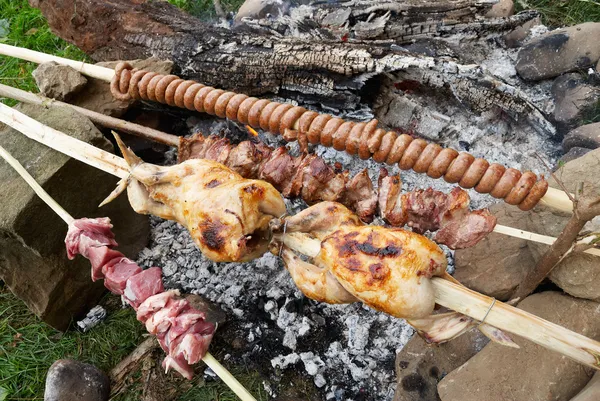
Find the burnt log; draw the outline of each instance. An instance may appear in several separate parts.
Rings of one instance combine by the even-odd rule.
[[[444,91],[478,112],[498,108],[517,119],[527,119],[540,131],[553,134],[555,130],[539,110],[518,90],[488,75],[476,65],[464,66],[449,58],[436,58],[413,54],[395,45],[376,43],[357,43],[255,34],[244,29],[228,29],[200,21],[166,2],[139,0],[39,0],[30,2],[41,9],[54,32],[64,39],[78,46],[96,60],[133,59],[153,56],[173,60],[178,75],[213,86],[257,96],[268,94],[296,100],[304,105],[325,106],[346,112],[371,106],[373,98],[380,90],[382,75],[400,71],[400,79],[406,76],[428,87]],[[372,118],[370,109],[359,117]]]

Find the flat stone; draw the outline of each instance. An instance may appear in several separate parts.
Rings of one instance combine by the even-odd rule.
[[[445,377],[438,385],[439,394],[442,401],[504,401],[508,399],[518,401],[549,401],[568,400],[577,394],[588,382],[594,373],[593,369],[517,336],[512,336],[513,340],[519,345],[520,350],[490,343],[480,352],[460,367]],[[532,295],[519,304],[519,308],[588,337],[596,339],[600,338],[600,307],[596,302],[574,298],[557,292],[545,292]]]
[[[598,123],[594,123],[581,126],[569,132],[564,138],[562,143],[564,152],[567,152],[574,147],[593,149],[600,147],[600,122]]]
[[[63,359],[55,362],[50,368],[47,375],[45,388],[44,401],[108,401],[110,394],[110,382],[108,377],[101,371],[93,365],[69,359]]]
[[[526,80],[538,80],[555,77],[564,73],[577,70],[595,65],[600,58],[600,43],[598,39],[600,35],[600,23],[590,22],[562,29],[556,30],[532,40],[521,49],[517,58],[516,68],[519,75]]]
[[[32,73],[41,94],[44,96],[62,101],[65,101],[78,92],[87,84],[87,79],[76,70],[68,66],[60,65],[54,62],[47,62],[39,65]]]
[[[600,372],[596,372],[593,377],[583,389],[573,398],[569,401],[597,401],[600,397]]]
[[[455,251],[455,270],[454,277],[469,288],[496,298],[502,301],[508,301],[527,273],[535,264],[533,257],[528,247],[528,241],[495,233],[491,233],[475,246]],[[499,224],[525,230],[527,229],[527,213],[521,211],[517,208],[503,203],[498,203],[490,207],[490,211],[497,217]]]
[[[573,147],[559,159],[559,163],[558,164],[559,166],[563,164],[571,161],[583,156],[584,155],[591,151],[591,149],[587,148],[577,147]]]
[[[523,45],[524,41],[528,36],[530,32],[533,27],[541,24],[541,17],[536,17],[526,22],[522,25],[516,28],[508,34],[504,36],[505,43],[508,48],[515,48],[519,47]]]
[[[396,360],[397,387],[395,392],[394,401],[427,401],[439,399],[437,388],[439,381],[449,373],[463,364],[484,347],[490,341],[477,330],[472,330],[457,338],[444,344],[434,345],[426,343],[420,336],[415,334],[397,355]]]
[[[116,100],[112,95],[110,89],[110,84],[104,81],[93,78],[88,78],[88,83],[82,91],[71,99],[70,103],[77,105],[81,107],[114,117],[121,117],[135,101],[124,101]],[[157,58],[150,58],[145,60],[133,60],[128,62],[134,67],[144,70],[156,72],[162,74],[168,74],[172,71],[173,62],[166,60],[161,60]],[[120,61],[112,61],[110,62],[103,62],[97,63],[97,65],[113,69]]]
[[[102,281],[92,283],[90,277],[90,263],[81,256],[72,261],[67,260],[64,242],[67,226],[58,216],[39,199],[21,177],[5,163],[0,163],[0,181],[2,185],[0,198],[0,277],[15,295],[24,301],[32,312],[50,325],[60,330],[66,330],[71,321],[79,320],[98,302],[104,291]],[[146,245],[149,231],[148,218],[133,212],[125,195],[103,208],[98,208],[99,203],[114,189],[117,179],[101,171],[83,164],[32,140],[17,131],[6,128],[0,131],[0,145],[6,148],[50,194],[61,205],[75,217],[88,217],[109,216],[113,223],[120,250],[132,258]],[[112,146],[88,119],[67,108],[49,108],[32,105],[20,105],[16,108],[47,125],[100,148],[112,151]]]
[[[511,16],[515,13],[515,9],[513,0],[499,0],[498,3],[494,4],[490,10],[486,15],[486,17],[491,18],[502,18]]]
[[[492,233],[474,247],[455,251],[455,277],[468,287],[501,300],[510,299],[516,288],[547,249],[549,246],[530,241],[526,241],[494,233]],[[573,296],[600,301],[600,265],[596,256],[582,253],[567,256],[551,273],[549,278],[567,293]],[[532,211],[522,212],[516,207],[500,202],[490,208],[498,218],[498,223],[533,232],[554,237],[558,236],[568,221],[569,215],[539,204]],[[574,192],[579,182],[585,182],[585,192],[600,194],[600,149],[590,151],[581,157],[564,164],[557,173],[569,191]],[[600,217],[588,223],[584,230],[600,231]],[[558,184],[550,179],[550,187],[558,188]]]
[[[555,102],[554,119],[558,126],[559,131],[566,132],[580,125],[585,113],[595,107],[600,99],[600,88],[588,83],[578,74],[574,73],[559,76],[554,82],[551,91]]]

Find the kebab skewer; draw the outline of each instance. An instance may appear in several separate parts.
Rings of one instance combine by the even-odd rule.
[[[204,137],[198,134],[189,138],[179,137],[45,97],[0,84],[0,95],[31,104],[70,107],[101,125],[179,148],[178,158],[180,162],[192,158],[203,158],[217,161],[234,170],[245,178],[256,178],[265,180],[273,185],[288,198],[298,196],[310,203],[335,200],[354,210],[363,221],[370,222],[377,209],[382,217],[393,226],[403,226],[406,222],[415,229],[438,231],[435,240],[454,249],[473,245],[481,239],[493,228],[494,232],[550,245],[555,241],[554,237],[537,234],[493,223],[492,216],[482,211],[468,212],[468,195],[462,190],[458,189],[447,195],[437,191],[415,191],[400,195],[400,177],[386,175],[387,171],[383,168],[380,176],[379,189],[375,190],[371,181],[364,171],[351,179],[345,172],[339,172],[314,155],[303,155],[296,157],[289,155],[284,147],[273,149],[264,144],[245,141],[234,146],[225,138],[214,136]],[[591,248],[584,252],[600,256],[600,249]],[[446,208],[440,208],[436,205],[443,204]]]
[[[349,295],[342,291],[341,287],[352,296],[379,310],[410,319],[428,318],[436,322],[435,317],[428,316],[436,303],[500,330],[519,335],[589,366],[600,369],[600,343],[564,328],[470,290],[451,280],[443,271],[442,251],[431,241],[413,232],[360,225],[356,216],[332,222],[330,206],[344,207],[336,203],[313,205],[295,217],[272,217],[269,223],[275,242],[311,259],[312,272],[325,273],[326,279],[316,286],[327,291],[336,283],[328,278],[333,277],[339,284],[334,288],[344,302],[350,301]],[[0,106],[12,111],[12,118],[1,118],[4,123],[64,153],[77,155],[78,159],[104,165],[104,170],[123,178],[134,179],[139,174],[146,174],[155,179],[158,187],[166,185],[160,180],[169,175],[177,182],[181,182],[175,171],[138,162],[131,154],[127,157],[132,163],[131,167],[123,160],[43,125],[5,106]],[[242,179],[224,166],[212,162],[218,176],[228,169],[232,182]],[[247,211],[261,217],[264,213],[255,205],[265,201],[260,198],[245,204],[256,209]],[[303,292],[314,278],[307,274],[305,279],[295,279]],[[237,249],[236,237],[226,239],[222,249]],[[199,162],[191,160],[179,165],[184,177],[190,163]],[[203,235],[198,231],[191,231],[192,236]],[[275,205],[282,200],[279,194],[279,200],[271,200]],[[338,215],[353,216],[349,211]],[[236,253],[242,259],[248,254]],[[277,232],[278,221],[282,232]],[[148,196],[153,191],[146,188]],[[125,153],[131,152],[122,148]]]
[[[465,188],[475,188],[478,192],[487,193],[512,205],[517,205],[523,210],[531,210],[539,201],[556,209],[570,212],[574,209],[568,194],[548,187],[547,181],[531,172],[523,172],[477,158],[465,152],[460,152],[418,139],[377,128],[377,119],[367,123],[355,123],[307,110],[301,107],[254,98],[206,86],[193,81],[185,81],[173,75],[165,76],[150,72],[134,70],[128,63],[122,63],[114,70],[12,46],[0,44],[0,54],[19,58],[38,63],[53,61],[63,65],[69,65],[83,74],[110,82],[113,95],[120,99],[144,99],[210,114],[236,121],[280,135],[287,140],[298,140],[304,147],[309,143],[317,143],[353,154],[357,154],[364,159],[372,157],[375,161],[390,164],[399,164],[400,168],[428,174],[432,178],[444,178],[447,182],[456,183]]]
[[[112,248],[118,245],[111,230],[112,226],[108,218],[83,219],[75,219],[52,198],[35,180],[16,159],[0,146],[0,155],[30,186],[43,201],[65,221],[69,228],[65,241],[69,259],[74,259],[76,254],[80,254],[90,260],[92,267],[92,281],[103,279],[106,287],[114,294],[122,296],[136,311],[138,320],[144,324],[149,332],[157,337],[161,346],[167,355],[162,364],[167,372],[172,368],[188,379],[193,377],[192,365],[202,360],[220,377],[242,401],[255,401],[255,398],[207,351],[217,326],[206,320],[206,314],[193,308],[187,300],[180,297],[177,290],[164,291],[160,268],[154,267],[143,270],[134,262]]]

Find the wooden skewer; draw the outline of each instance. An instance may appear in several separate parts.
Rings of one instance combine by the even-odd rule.
[[[0,146],[0,155],[30,186],[39,197],[68,224],[71,224],[75,219],[59,205],[35,180],[27,171],[10,153]],[[211,354],[207,352],[202,360],[217,374],[242,401],[257,401],[240,382],[218,361]]]
[[[115,75],[114,70],[107,68],[72,60],[35,51],[23,48],[8,45],[0,43],[0,55],[4,55],[18,58],[39,64],[52,61],[64,65],[68,65],[83,74],[91,77],[110,82]],[[567,212],[572,212],[573,208],[572,203],[567,194],[554,188],[548,188],[547,192],[540,202],[555,209]]]
[[[146,127],[120,119],[112,117],[90,110],[77,106],[52,99],[16,88],[0,84],[0,97],[5,97],[17,100],[24,103],[33,104],[43,106],[51,105],[54,106],[68,107],[87,117],[93,122],[106,127],[149,139],[153,141],[175,147],[179,146],[179,137],[175,135],[171,135],[151,128]]]
[[[452,309],[505,331],[519,335],[547,348],[563,354],[579,362],[600,370],[600,343],[592,340],[555,324],[546,321],[526,312],[495,301],[491,298],[470,290],[465,287],[440,278],[433,278],[432,282],[436,291],[436,303]],[[282,240],[289,247],[312,257],[316,256],[320,250],[320,241],[302,234],[292,233],[283,236]],[[53,130],[55,143],[49,142],[49,146],[61,151],[60,147],[65,147],[70,150],[79,145],[78,151],[83,153],[90,152],[91,148],[99,152],[107,153],[57,131]],[[111,154],[110,157],[100,158],[95,160],[106,164],[103,169],[116,175],[122,171],[124,160]],[[29,118],[25,119],[21,116],[19,128],[25,131],[28,136],[36,138],[32,130],[38,130],[43,126],[47,129],[39,132],[48,133],[47,127]],[[0,104],[0,119],[10,126],[13,121],[4,117],[13,115],[17,116],[22,113]],[[33,123],[27,125],[28,120]]]
[[[546,348],[562,354],[574,360],[594,368],[600,370],[600,343],[563,327],[540,318],[530,313],[516,308],[471,290],[463,286],[439,277],[435,277],[431,279],[435,292],[435,302],[441,305],[504,331],[518,335]],[[281,235],[280,238],[286,246],[310,257],[314,257],[320,252],[321,246],[320,241],[305,234],[295,232]]]
[[[0,104],[0,121],[18,130],[31,138],[81,161],[124,179],[128,174],[128,167],[122,159],[46,126],[31,118],[7,106]],[[110,128],[122,129],[135,135],[146,137],[145,127],[107,116],[79,107],[56,101],[0,84],[0,96],[8,96],[14,99],[29,103],[42,105],[50,102],[59,106],[70,107],[78,111],[85,111],[84,115],[91,117],[95,121]],[[556,238],[517,229],[497,224],[494,229],[496,233],[550,245],[554,242]],[[152,137],[161,137],[160,142],[177,146],[179,137],[155,130],[153,130]],[[592,248],[584,252],[600,257],[600,249]],[[110,163],[111,168],[106,164],[106,160]]]

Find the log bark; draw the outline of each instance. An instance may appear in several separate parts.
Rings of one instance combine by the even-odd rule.
[[[316,104],[348,112],[369,104],[379,91],[380,77],[385,73],[402,72],[400,79],[416,80],[424,85],[445,91],[478,112],[498,107],[511,116],[528,119],[538,130],[553,135],[554,129],[539,110],[518,90],[488,75],[478,66],[462,66],[452,60],[416,55],[387,44],[372,44],[261,35],[243,29],[231,30],[202,22],[166,2],[138,0],[38,0],[31,3],[40,8],[55,33],[78,46],[96,60],[133,59],[153,56],[172,60],[180,76],[220,88],[233,90],[251,95],[275,94],[281,97],[297,100],[304,105]],[[372,114],[368,111],[359,117],[372,118]]]

